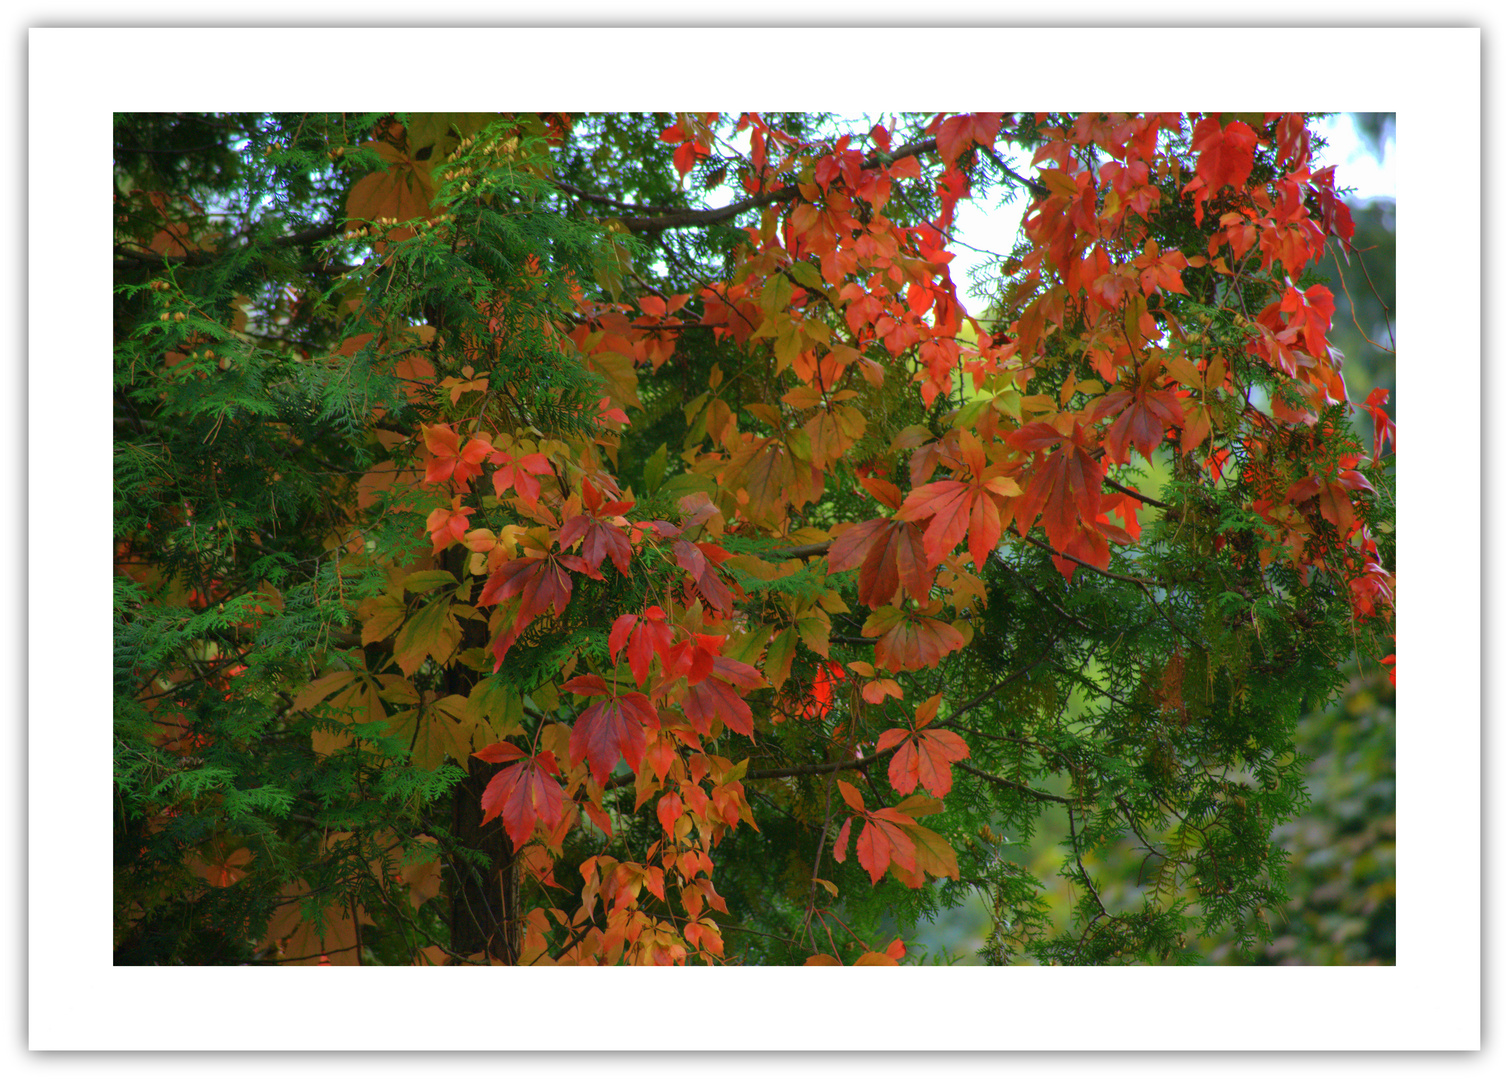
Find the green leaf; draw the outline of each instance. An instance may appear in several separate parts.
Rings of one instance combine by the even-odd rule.
[[[411,677],[416,673],[427,656],[432,656],[438,664],[444,665],[454,654],[460,642],[461,630],[450,608],[450,599],[442,596],[426,605],[403,625],[394,643],[394,657],[404,674]]]
[[[791,275],[798,283],[807,288],[821,292],[824,288],[824,283],[819,269],[811,263],[804,261],[796,261],[789,267]]]
[[[644,492],[646,496],[652,495],[659,490],[664,479],[668,460],[668,449],[666,444],[662,443],[659,447],[646,461],[643,474],[644,486]]]

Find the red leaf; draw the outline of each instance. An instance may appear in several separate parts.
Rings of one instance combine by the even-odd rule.
[[[894,862],[900,872],[909,875],[917,874],[916,845],[902,827],[903,823],[916,825],[913,819],[892,809],[881,809],[871,815],[859,837],[857,847],[859,861],[876,884]]]
[[[508,452],[497,451],[488,459],[498,467],[491,477],[496,495],[501,499],[510,487],[514,488],[522,500],[528,505],[533,505],[539,499],[540,487],[537,477],[553,473],[547,458],[539,452],[516,458]]]
[[[1156,389],[1156,380],[1163,367],[1155,361],[1144,365],[1134,388],[1115,390],[1105,395],[1092,413],[1093,420],[1120,414],[1106,436],[1105,445],[1111,460],[1119,464],[1129,463],[1129,443],[1150,460],[1169,426],[1181,427],[1184,422],[1183,405],[1172,389]]]
[[[962,634],[949,624],[917,613],[905,613],[886,606],[874,612],[862,630],[865,636],[878,636],[875,654],[875,664],[893,671],[910,670],[936,666],[946,655],[963,647],[964,641]]]
[[[589,575],[601,580],[599,568],[604,558],[609,557],[622,575],[628,575],[632,549],[629,539],[622,528],[586,515],[575,515],[562,525],[558,541],[562,549],[569,548],[578,538],[582,539],[581,555],[589,571]]]
[[[827,716],[831,710],[834,697],[834,685],[846,678],[844,670],[837,662],[829,661],[819,665],[813,680],[811,694],[813,703],[803,710],[803,715],[809,719],[817,719]]]
[[[572,727],[569,743],[569,750],[573,767],[586,759],[594,779],[600,784],[605,783],[622,756],[631,770],[637,770],[644,754],[646,743],[646,726],[657,724],[657,717],[647,697],[640,693],[631,693],[594,703],[579,716]],[[569,689],[573,683],[566,683],[564,688]]]
[[[1030,528],[1041,512],[1045,529],[1054,547],[1064,550],[1075,540],[1081,523],[1092,529],[1100,511],[1100,492],[1104,471],[1085,446],[1083,430],[1077,424],[1073,440],[1058,436],[1062,443],[1058,450],[1041,461],[1015,511],[1020,528]],[[1019,436],[1040,425],[1033,424],[1015,434]],[[1008,442],[1017,443],[1014,435]]]
[[[939,154],[945,163],[953,163],[970,144],[975,143],[989,147],[993,145],[1004,113],[993,112],[955,116],[944,120],[938,129],[937,142]]]
[[[733,595],[718,573],[716,567],[729,557],[729,553],[718,545],[705,542],[693,543],[679,539],[673,546],[673,553],[677,563],[689,575],[696,590],[711,608],[725,615],[732,613]]]
[[[427,518],[426,527],[432,539],[434,555],[442,552],[453,543],[462,541],[469,529],[469,517],[475,512],[475,508],[460,506],[460,496],[456,496],[449,508],[443,507],[435,509]]]
[[[558,771],[554,756],[547,751],[533,758],[516,762],[491,779],[483,793],[480,803],[484,812],[483,825],[499,815],[516,851],[529,840],[537,822],[549,830],[560,824],[564,811],[563,790],[553,775]]]
[[[675,823],[684,810],[684,804],[679,795],[673,792],[668,792],[657,803],[657,818],[668,836],[675,836]]]
[[[830,547],[828,558],[830,571],[839,572],[860,566],[858,586],[860,601],[873,609],[894,602],[898,591],[904,588],[913,599],[924,600],[932,587],[932,575],[928,570],[922,532],[913,522],[879,518],[851,526],[840,532]]]
[[[995,548],[1009,516],[1003,521],[998,498],[1021,494],[1015,481],[1004,475],[1004,465],[988,465],[983,446],[973,434],[965,430],[959,437],[960,451],[969,472],[969,479],[936,481],[915,489],[908,495],[896,517],[901,522],[931,519],[923,538],[924,554],[929,565],[935,566],[967,536],[970,555],[977,568],[984,570],[990,552]]]
[[[1366,409],[1372,417],[1375,425],[1373,458],[1381,457],[1385,442],[1392,443],[1397,450],[1395,423],[1382,407],[1387,401],[1389,392],[1382,388],[1375,388],[1369,394],[1364,405],[1359,407]]]
[[[491,763],[498,763],[515,760],[527,756],[524,750],[513,744],[500,742],[492,744],[475,752],[472,756]]]
[[[554,557],[541,557],[529,557],[508,561],[489,577],[477,601],[479,605],[491,605],[518,595],[522,601],[514,626],[519,630],[537,615],[553,607],[556,616],[563,614],[572,593],[571,574],[560,566]]]
[[[627,644],[627,660],[637,684],[643,684],[648,675],[650,662],[657,653],[668,670],[672,665],[674,630],[667,621],[664,611],[659,606],[650,606],[642,613],[630,613],[619,617],[613,625],[609,638],[610,654],[615,662]]]
[[[1237,120],[1223,127],[1218,116],[1206,116],[1194,128],[1191,146],[1199,155],[1195,173],[1205,181],[1211,194],[1224,185],[1239,187],[1245,184],[1252,170],[1257,135],[1248,125]]]
[[[682,708],[698,733],[711,735],[713,720],[720,720],[729,728],[747,737],[753,735],[752,711],[746,701],[727,682],[715,677],[709,677],[689,687],[681,703]]]
[[[605,681],[601,676],[589,673],[572,678],[561,685],[561,690],[581,696],[611,696],[612,692]]]
[[[950,763],[970,756],[968,746],[958,734],[945,730],[930,730],[911,732],[901,729],[891,729],[883,733],[877,744],[877,751],[882,751],[900,742],[900,747],[891,759],[888,774],[892,785],[898,793],[905,795],[915,790],[919,783],[933,796],[941,798],[951,790],[952,778]]]
[[[481,464],[493,451],[493,447],[485,440],[474,438],[468,441],[464,449],[459,448],[459,436],[446,425],[435,425],[422,428],[426,446],[434,456],[426,471],[426,483],[441,483],[451,479],[464,488],[471,478],[481,474]]]
[[[860,834],[857,847],[858,858],[861,865],[870,875],[873,883],[877,883],[891,865],[891,848],[886,834],[871,821],[867,821]]]
[[[834,856],[836,862],[843,863],[847,860],[848,844],[853,817],[845,819],[836,838],[834,848]]]

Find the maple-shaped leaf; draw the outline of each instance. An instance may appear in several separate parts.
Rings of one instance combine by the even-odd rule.
[[[923,538],[925,556],[930,566],[936,566],[966,537],[971,558],[978,569],[984,569],[990,552],[994,550],[1009,516],[1003,520],[999,499],[1021,494],[1021,488],[1008,476],[1004,465],[988,465],[983,445],[970,431],[961,431],[958,438],[960,455],[970,479],[935,481],[914,489],[906,498],[895,517],[902,521],[930,520]]]
[[[916,844],[903,827],[903,823],[916,825],[911,818],[890,809],[881,809],[870,814],[859,836],[856,847],[860,864],[870,875],[873,883],[877,883],[893,864],[903,872],[913,873],[917,871]]]
[[[351,735],[347,729],[349,725],[384,721],[387,717],[378,680],[362,670],[344,670],[324,675],[307,685],[293,700],[292,711],[299,712],[311,709],[321,702],[329,701],[320,711],[339,723],[334,729],[317,726],[310,736],[313,748],[317,755],[330,754],[351,744]]]
[[[579,538],[582,542],[581,555],[591,576],[601,579],[598,569],[605,557],[610,557],[621,574],[628,574],[632,548],[627,532],[627,523],[621,515],[634,505],[633,501],[607,497],[585,476],[582,481],[582,505],[584,512],[569,517],[563,522],[558,540],[561,549],[570,548]]]
[[[358,905],[353,909],[343,902],[336,902],[316,908],[319,918],[305,918],[305,903],[309,900],[311,891],[307,882],[299,878],[284,892],[289,899],[276,909],[268,924],[263,947],[276,947],[289,958],[281,963],[292,965],[357,965],[358,924],[373,925],[373,919]]]
[[[878,518],[845,527],[839,532],[830,546],[828,558],[830,572],[841,572],[859,566],[858,598],[871,609],[893,603],[902,588],[915,600],[925,600],[932,587],[933,575],[929,569],[921,530],[913,522],[891,518]]]
[[[899,745],[889,764],[888,773],[893,788],[900,794],[910,794],[919,784],[931,794],[940,798],[947,794],[952,784],[951,763],[969,757],[969,748],[961,736],[948,730],[912,730],[893,728],[882,733],[876,744],[876,752],[884,752]]]
[[[376,141],[363,144],[363,149],[375,151],[387,168],[367,174],[352,186],[346,202],[346,216],[353,221],[374,221],[389,219],[401,222],[430,216],[436,188],[428,162],[415,160],[389,141]]]
[[[1184,420],[1183,404],[1173,389],[1158,389],[1156,383],[1163,371],[1163,365],[1155,357],[1141,366],[1135,384],[1130,388],[1119,388],[1104,395],[1091,414],[1092,421],[1111,416],[1119,416],[1107,434],[1104,444],[1111,461],[1125,465],[1129,460],[1129,443],[1150,460],[1169,426],[1181,426]]]
[[[463,761],[471,750],[471,735],[476,723],[466,717],[466,699],[455,694],[437,701],[433,691],[422,691],[409,680],[398,676],[385,674],[379,677],[383,684],[382,698],[400,708],[388,717],[385,734],[408,748],[410,759],[418,767],[429,770],[438,768],[449,754]]]
[[[227,888],[246,876],[245,866],[251,862],[255,855],[247,848],[241,847],[230,853],[210,860],[205,860],[196,855],[186,856],[184,862],[187,867],[202,877],[211,885],[217,888]]]
[[[1199,155],[1196,167],[1196,175],[1203,180],[1212,194],[1223,186],[1228,185],[1239,188],[1246,183],[1253,167],[1257,136],[1250,126],[1238,120],[1223,126],[1218,115],[1207,115],[1195,126],[1192,137],[1191,149]]]
[[[605,557],[610,558],[621,574],[628,575],[632,551],[629,537],[623,529],[615,525],[584,514],[569,518],[562,525],[558,541],[562,548],[568,548],[578,539],[582,540],[581,557],[589,575],[601,581],[600,566]]]
[[[500,499],[512,487],[526,505],[533,505],[539,500],[540,488],[538,477],[551,474],[553,470],[546,456],[540,452],[518,456],[506,451],[496,451],[487,459],[497,467],[491,478],[495,493]]]
[[[942,121],[937,130],[937,145],[940,156],[945,163],[953,163],[965,149],[973,143],[988,147],[993,146],[1004,112],[984,112],[950,117]]]
[[[1133,262],[1133,266],[1140,270],[1139,280],[1144,296],[1150,296],[1155,292],[1162,290],[1188,295],[1179,273],[1188,265],[1186,257],[1179,250],[1160,251],[1155,241],[1149,239],[1145,246],[1144,253]]]
[[[537,616],[552,607],[557,618],[564,613],[572,592],[572,578],[564,563],[570,558],[544,555],[520,558],[505,563],[490,575],[477,601],[479,606],[487,606],[518,596],[518,604],[512,623],[504,626],[493,642],[495,670],[499,670],[507,653],[522,631]]]
[[[555,778],[559,771],[554,755],[549,750],[528,758],[519,747],[500,742],[476,752],[474,756],[489,762],[515,761],[490,780],[482,795],[483,825],[500,816],[516,852],[527,843],[537,822],[548,831],[556,827],[564,817],[564,798],[561,786]]]
[[[923,612],[906,612],[890,607],[883,607],[874,611],[861,630],[865,637],[879,637],[875,649],[875,665],[892,671],[911,670],[936,666],[946,655],[963,647],[965,643],[962,633],[954,627]]]
[[[481,474],[481,465],[494,451],[491,443],[479,438],[471,438],[463,449],[459,444],[459,435],[446,425],[433,425],[423,427],[424,444],[433,456],[426,470],[425,481],[434,485],[452,479],[465,490],[471,478]]]
[[[469,517],[475,512],[475,508],[461,505],[462,495],[454,497],[451,506],[438,508],[429,515],[425,526],[431,536],[433,545],[433,554],[439,554],[453,543],[461,542],[470,530]]]
[[[1051,445],[1060,444],[1056,451],[1040,461],[1015,509],[1018,527],[1024,530],[1031,527],[1040,514],[1052,546],[1064,550],[1074,540],[1082,522],[1092,528],[1100,512],[1100,492],[1105,470],[1091,454],[1086,431],[1076,422],[1072,436],[1065,436],[1047,423],[1034,422],[1007,437],[1007,442],[1021,449],[1037,452]]]
[[[573,693],[591,696],[605,696],[605,700],[593,702],[572,724],[569,742],[569,753],[573,767],[586,759],[594,779],[600,784],[606,783],[621,756],[632,771],[638,769],[646,748],[646,727],[658,725],[658,718],[648,698],[638,691],[616,696],[598,675],[577,676],[563,685],[562,689]]]
[[[610,655],[616,663],[627,646],[626,657],[636,683],[642,685],[647,677],[652,659],[658,654],[667,668],[672,664],[671,649],[674,638],[674,630],[667,620],[665,612],[659,606],[651,605],[641,613],[628,613],[616,619],[610,631],[609,639]]]
[[[552,606],[557,616],[563,614],[572,592],[571,575],[554,556],[533,556],[511,560],[503,564],[489,576],[477,601],[480,606],[492,605],[515,596],[522,599],[516,625],[521,627]]]

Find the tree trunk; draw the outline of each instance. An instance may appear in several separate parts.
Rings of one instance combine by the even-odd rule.
[[[510,839],[497,821],[482,828],[481,796],[488,782],[503,766],[472,758],[468,763],[468,776],[453,792],[453,835],[460,845],[483,853],[488,860],[485,868],[457,858],[451,861],[451,950],[468,957],[483,951],[503,964],[517,963],[520,941],[518,916],[516,865]]]
[[[517,964],[520,944],[520,910],[517,902],[518,870],[511,841],[497,820],[483,827],[481,801],[485,787],[503,766],[470,757],[463,765],[469,774],[452,792],[452,835],[460,846],[483,854],[487,862],[480,866],[456,856],[449,861],[451,951],[467,957],[484,952],[504,964]],[[445,675],[447,693],[469,696],[479,678],[461,665],[452,665]],[[467,619],[461,649],[486,647],[489,638],[484,624]],[[463,581],[465,550],[450,551],[443,565]]]

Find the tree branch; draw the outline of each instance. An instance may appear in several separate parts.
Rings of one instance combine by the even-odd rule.
[[[644,212],[621,217],[622,224],[632,232],[657,232],[665,229],[697,227],[718,224],[729,221],[746,212],[788,199],[798,194],[798,185],[790,184],[751,196],[723,207],[706,209],[683,209],[652,207],[640,207],[607,196],[591,193],[557,180],[556,187],[570,195],[592,202],[617,208],[639,210]],[[930,138],[902,146],[891,152],[870,154],[862,163],[861,169],[874,169],[896,161],[936,150],[936,139]]]
[[[117,243],[114,248],[115,255],[120,259],[159,269],[169,265],[181,265],[194,266],[207,265],[251,242],[250,237],[244,235],[232,239],[231,244],[221,250],[212,252],[191,252],[181,256],[165,256],[152,251]],[[265,246],[277,248],[294,247],[310,243],[336,235],[342,229],[342,222],[332,221],[325,224],[264,241]]]
[[[1044,185],[1018,174],[1002,160],[992,147],[980,147],[999,170],[1016,183],[1028,189],[1036,197],[1040,199],[1048,197],[1051,193]]]
[[[1093,572],[1109,578],[1136,584],[1145,587],[1158,584],[1158,582],[1133,576],[1120,574],[1107,570],[1103,570],[1084,560],[1070,554],[1059,551],[1048,544],[1029,535],[1023,535],[1021,539],[1057,557],[1067,559]]]
[[[1071,807],[1075,801],[1067,797],[1055,795],[1032,788],[1028,785],[989,773],[971,766],[964,761],[953,762],[954,767],[995,785],[1007,788],[1040,801],[1056,802]]]

